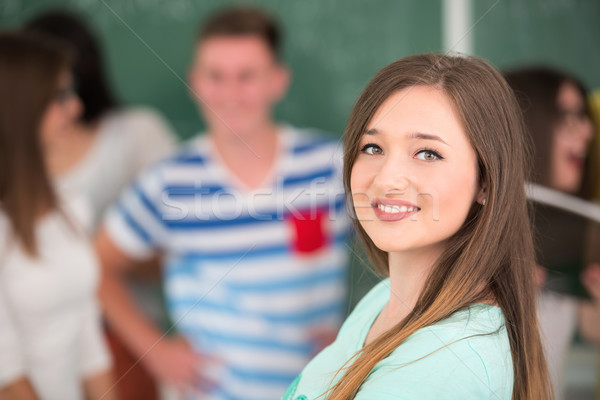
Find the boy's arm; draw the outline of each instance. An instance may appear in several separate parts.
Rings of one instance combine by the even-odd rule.
[[[198,374],[199,358],[185,341],[167,338],[149,321],[140,312],[129,295],[123,281],[123,272],[133,263],[133,259],[128,256],[115,245],[105,230],[101,229],[96,239],[96,250],[101,264],[102,274],[100,289],[100,297],[106,318],[112,329],[128,347],[159,381],[182,387],[194,384],[199,378]],[[116,376],[117,382],[121,377]]]

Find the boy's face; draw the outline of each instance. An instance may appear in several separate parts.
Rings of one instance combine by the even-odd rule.
[[[284,95],[288,85],[288,72],[277,60],[266,43],[259,36],[222,36],[210,37],[198,43],[195,52],[195,58],[189,75],[190,85],[194,92],[192,96],[198,105],[210,131],[216,134],[237,136],[242,137],[262,128],[271,121],[271,112],[273,107]]]

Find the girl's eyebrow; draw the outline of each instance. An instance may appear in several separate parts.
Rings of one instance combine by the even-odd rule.
[[[407,138],[411,139],[432,140],[441,142],[442,143],[448,145],[442,138],[437,135],[433,134],[419,132],[415,132],[408,135]],[[380,130],[379,132],[376,128],[372,128],[365,131],[366,136],[367,135],[376,135],[380,134]]]
[[[448,145],[442,138],[437,135],[418,132],[408,135],[409,140],[410,139],[415,139],[432,140],[441,142],[447,145]]]

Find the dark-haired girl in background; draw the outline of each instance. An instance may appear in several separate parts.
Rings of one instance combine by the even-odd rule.
[[[62,188],[82,192],[92,205],[93,218],[89,233],[94,233],[105,211],[138,174],[155,162],[171,154],[175,147],[175,137],[167,123],[157,113],[146,108],[125,108],[118,104],[112,91],[105,73],[99,45],[91,30],[81,18],[71,13],[60,11],[52,11],[37,16],[26,24],[26,29],[67,42],[75,51],[73,73],[77,92],[83,103],[83,111],[75,124],[57,142],[49,167],[57,185]],[[159,325],[166,325],[166,314],[161,297],[159,263],[155,260],[143,267],[133,269],[129,276],[128,287],[134,298],[148,317]],[[115,363],[115,370],[121,379],[118,386],[122,399],[157,398],[155,387],[141,365],[134,366],[136,361],[116,337],[108,332]]]
[[[526,124],[534,145],[535,161],[535,171],[533,181],[546,187],[592,201],[596,185],[590,162],[591,143],[596,135],[587,102],[586,90],[576,78],[564,72],[544,66],[533,66],[514,70],[506,73],[506,78],[515,92],[524,114]],[[591,341],[600,342],[599,334],[594,327],[600,319],[600,265],[592,264],[582,273],[582,280],[594,300],[581,302],[573,297],[556,293],[550,290],[543,290],[539,296],[540,305],[538,310],[548,363],[556,394],[557,400],[564,397],[563,371],[568,350],[573,339],[579,321],[580,331],[583,337]],[[545,279],[546,271],[543,267],[539,267],[540,285]]]
[[[59,185],[83,191],[90,200],[94,211],[94,230],[105,209],[112,203],[124,187],[143,170],[151,164],[168,155],[174,150],[175,138],[169,126],[157,113],[145,108],[124,108],[118,104],[108,82],[105,72],[98,42],[91,31],[79,17],[66,12],[55,11],[39,15],[27,23],[24,29],[64,41],[75,50],[73,70],[75,89],[83,104],[83,111],[73,128],[66,133],[67,137],[61,140],[60,147],[50,162],[51,171],[58,179]]]
[[[54,190],[46,167],[58,138],[66,133],[81,111],[81,104],[73,91],[69,52],[58,44],[27,34],[1,33],[0,39],[0,178],[0,399],[20,400],[51,399],[115,398],[110,389],[112,382],[109,353],[104,342],[96,296],[99,277],[98,262],[83,227],[87,217],[86,202],[74,195],[63,196]]]

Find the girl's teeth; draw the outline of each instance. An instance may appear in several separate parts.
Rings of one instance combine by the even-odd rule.
[[[413,212],[417,209],[414,207],[409,207],[405,206],[385,205],[381,204],[377,207],[381,210],[387,213],[398,213]]]

